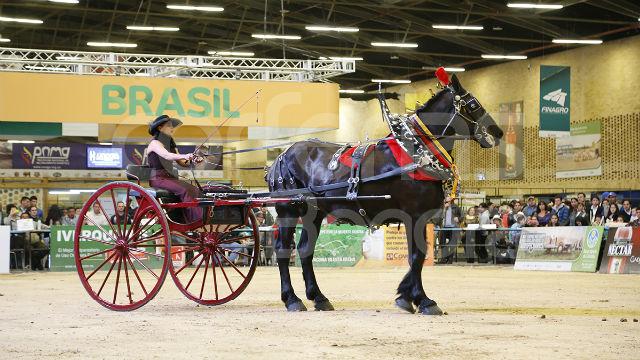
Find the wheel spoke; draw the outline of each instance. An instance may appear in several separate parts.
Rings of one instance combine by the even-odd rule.
[[[101,212],[107,221],[108,224],[114,234],[118,234],[118,233],[115,229],[111,223],[110,219],[107,214],[98,198],[96,201],[98,202]],[[92,223],[97,226],[97,224],[89,219]],[[100,229],[104,232],[104,230]]]
[[[134,247],[145,242],[153,241],[154,240],[158,240],[164,238],[165,235],[163,234],[160,235],[148,238],[146,238],[143,240],[139,240],[134,242],[130,242],[128,245],[131,247]],[[164,246],[165,245],[159,244],[160,245]]]
[[[107,249],[96,253],[91,254],[80,258],[80,261],[82,261],[86,259],[91,258],[104,253],[113,250],[111,249]]]
[[[199,251],[203,248],[197,245],[194,245],[194,247],[192,247],[185,249],[174,251],[172,249],[172,255],[190,251]],[[177,245],[175,246],[186,247],[185,245],[184,245]]]
[[[192,282],[205,259],[205,257],[203,257],[200,262],[197,266],[196,269],[192,275],[187,285],[186,284],[185,290],[188,290],[188,288]]]
[[[225,261],[231,265],[236,271],[237,272],[243,277],[243,279],[247,277],[237,268],[235,264],[228,259],[222,252],[218,251]]]
[[[99,228],[102,232],[108,236],[115,242],[118,240],[110,233],[104,230],[101,226],[96,223],[90,218],[85,215],[85,218],[95,226]],[[115,231],[114,234],[116,234]]]
[[[126,281],[128,294],[129,302],[131,305],[133,302],[131,292],[130,284],[129,279],[128,271],[127,266],[127,262],[123,260],[124,266],[125,277]]]
[[[148,255],[157,257],[161,259],[164,259],[164,255],[158,254],[153,253],[149,252],[134,248],[129,248],[129,251],[133,251],[146,254]]]
[[[117,224],[118,230],[118,236],[122,237],[122,230],[120,222],[118,218],[117,205],[113,191],[113,189],[110,189],[110,192],[113,204],[115,211],[114,219],[115,219]]]
[[[131,258],[128,254],[127,256],[127,260],[137,279],[145,295],[148,295],[148,293],[142,281],[141,280],[139,275],[132,261],[131,262]]]
[[[202,299],[204,289],[208,272],[209,260],[210,257],[208,253],[206,256],[206,257],[203,280],[201,287],[199,298],[200,299]]]
[[[232,286],[221,262],[218,262],[218,263],[226,281],[231,291],[232,294],[234,291]]]
[[[124,215],[123,228],[124,226],[123,232],[123,236],[126,238],[131,228],[130,226],[128,231],[127,227],[128,213],[130,210],[130,189],[131,188],[127,187],[126,194],[125,208]]]
[[[129,239],[136,239],[140,234],[146,226],[150,224],[154,218],[157,218],[157,215],[154,214],[154,216],[150,218],[148,218],[146,223],[142,226],[137,228],[135,232],[126,238]],[[133,228],[133,223],[132,226]]]
[[[183,269],[184,269],[188,266],[192,264],[199,256],[203,255],[203,253],[199,253],[196,255],[187,262],[179,269],[175,272],[176,277]]]
[[[97,294],[99,296],[105,285],[115,265],[119,258],[119,256],[117,256],[116,260],[113,262],[102,284]],[[118,253],[113,253],[116,254]]]
[[[213,276],[214,288],[215,292],[216,300],[219,300],[218,289],[217,285],[217,281],[216,270],[215,271],[216,265],[216,258],[215,253],[213,257],[212,255],[212,268]]]
[[[131,258],[132,258],[136,261],[144,268],[149,272],[157,279],[159,279],[159,276],[145,265],[144,263],[135,256],[131,256]],[[129,255],[134,255],[130,253],[129,251]],[[130,248],[129,250],[131,250]]]
[[[98,271],[112,258],[117,254],[117,252],[113,252],[110,256],[106,258],[104,262],[103,262],[86,277],[87,282],[97,271]],[[110,248],[109,251],[111,250]]]
[[[171,235],[176,235],[180,237],[184,237],[185,239],[190,240],[196,243],[201,243],[201,240],[196,238],[191,237],[183,233],[175,231],[173,231],[172,230]]]
[[[227,249],[223,249],[226,251],[230,251],[228,252],[234,253],[238,255],[247,257],[251,258],[253,257],[245,253],[239,252],[235,250]]]
[[[89,237],[81,235],[80,234],[79,238],[92,241],[97,242],[104,244],[114,246],[115,248],[116,244],[115,243],[109,242],[102,240]]]
[[[244,239],[252,239],[254,238],[253,235],[249,235],[245,236],[233,238],[220,240],[218,240],[218,243],[232,243],[237,242]]]
[[[122,256],[120,256],[118,262],[118,268],[117,272],[115,288],[114,295],[112,303],[115,305],[116,301],[119,284],[120,274],[122,263]]]

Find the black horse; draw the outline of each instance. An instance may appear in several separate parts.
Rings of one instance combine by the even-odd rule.
[[[407,230],[410,269],[398,286],[396,305],[414,314],[416,305],[421,314],[442,314],[435,301],[428,298],[423,289],[421,275],[423,264],[426,256],[425,225],[442,207],[445,196],[441,181],[424,181],[412,180],[406,173],[372,182],[362,183],[359,188],[359,196],[376,195],[391,195],[389,200],[364,201],[335,200],[336,196],[345,196],[347,189],[343,188],[326,191],[316,195],[316,201],[276,205],[279,224],[279,232],[275,245],[281,281],[281,298],[288,311],[305,311],[306,307],[294,292],[290,279],[289,264],[291,254],[294,249],[293,237],[298,220],[302,219],[303,228],[297,247],[303,273],[307,298],[314,301],[315,310],[333,310],[332,304],[322,293],[317,283],[312,265],[314,249],[322,221],[329,214],[345,222],[361,225],[375,226],[383,224],[402,222]],[[484,149],[496,146],[503,133],[493,119],[473,96],[464,89],[454,74],[450,84],[441,90],[415,112],[419,119],[432,133],[438,135],[441,144],[450,154],[455,139],[475,139]],[[346,181],[350,176],[350,167],[340,164],[336,170],[329,170],[328,165],[341,146],[312,139],[294,144],[280,155],[267,171],[266,178],[271,192],[286,191]],[[361,178],[389,172],[399,167],[386,141],[380,141],[375,144],[372,153],[361,162]],[[334,196],[330,201],[321,199]]]

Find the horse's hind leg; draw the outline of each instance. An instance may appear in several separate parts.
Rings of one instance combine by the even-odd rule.
[[[318,213],[312,221],[306,221],[303,217],[303,227],[298,244],[298,253],[301,263],[307,299],[314,301],[314,309],[322,311],[332,311],[334,308],[330,301],[322,294],[316,280],[312,263],[316,241],[318,237],[322,221],[326,215]]]
[[[297,217],[283,211],[278,211],[279,232],[275,242],[275,251],[277,259],[281,282],[281,299],[284,303],[288,311],[305,311],[307,310],[301,299],[297,297],[292,287],[289,269],[289,264],[293,247],[293,239],[295,231],[295,227],[297,222]]]

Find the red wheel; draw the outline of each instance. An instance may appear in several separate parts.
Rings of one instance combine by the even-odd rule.
[[[169,266],[170,273],[181,292],[188,298],[198,303],[206,305],[219,305],[234,299],[242,293],[252,278],[258,261],[259,247],[259,236],[256,219],[251,209],[243,210],[244,223],[238,224],[207,224],[187,232],[172,231],[171,235],[172,260]]]
[[[79,214],[74,236],[74,254],[76,266],[81,282],[91,297],[102,305],[112,310],[127,311],[136,309],[147,303],[158,293],[167,274],[169,258],[164,255],[170,252],[170,245],[168,240],[169,228],[164,212],[156,200],[141,187],[129,182],[112,182],[98,189],[85,204]]]

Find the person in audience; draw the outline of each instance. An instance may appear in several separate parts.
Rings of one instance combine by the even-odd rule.
[[[132,222],[133,214],[131,210],[131,209],[124,209],[126,208],[125,202],[119,201],[116,206],[116,213],[110,218],[110,222],[115,225],[117,224],[121,224],[124,222],[125,214],[125,210],[126,210],[126,224],[131,224]]]
[[[30,201],[29,197],[25,196],[24,195],[21,199],[19,209],[21,214],[26,212],[28,213],[29,208],[31,204]]]
[[[24,235],[30,249],[31,255],[31,260],[30,265],[32,270],[44,270],[44,268],[42,260],[50,253],[42,237],[36,232],[26,232]],[[25,212],[20,215],[20,219],[33,219],[29,212]],[[34,211],[34,215],[37,215],[37,211]],[[36,226],[34,223],[34,229]]]
[[[10,219],[9,217],[12,212],[12,209],[16,209],[18,208],[14,205],[16,204],[7,204],[6,208],[5,209],[4,216],[1,223],[0,224],[5,225],[10,225]]]
[[[602,218],[603,216],[603,208],[600,203],[600,199],[596,196],[593,196],[591,200],[591,206],[588,213],[589,219],[589,223],[592,224],[596,223],[596,217],[598,217]]]
[[[610,208],[610,204],[608,199],[606,197],[602,202],[602,206],[603,210],[602,215],[603,219],[605,219],[608,217]]]
[[[65,207],[62,208],[63,217],[66,217],[67,215],[67,208]]]
[[[95,226],[103,226],[109,225],[109,221],[106,214],[103,214],[100,208],[100,204],[96,200],[92,205],[91,211],[88,211],[85,217],[84,221],[84,225]]]
[[[537,215],[533,214],[535,215],[530,216],[527,221],[525,227],[537,227],[539,226],[538,219]]]
[[[559,220],[559,218],[557,214],[552,214],[549,222],[547,225],[548,227],[561,226]]]
[[[479,231],[475,240],[476,245],[475,248],[475,252],[478,258],[478,263],[485,263],[489,261],[488,254],[486,247],[486,240],[488,235],[488,231],[484,230]],[[479,212],[479,223],[481,227],[485,225],[491,224],[491,219],[489,209],[492,205],[490,202],[489,204],[481,203],[478,208]],[[498,215],[497,213],[492,216]],[[495,204],[494,207],[495,210]]]
[[[568,207],[562,202],[561,196],[554,196],[554,205],[551,210],[551,213],[558,216],[559,222],[559,226],[565,226],[569,224],[569,219],[570,211]]]
[[[540,201],[538,205],[537,214],[536,213],[538,226],[545,226],[549,223],[551,216],[551,212],[548,211],[547,203],[543,201]]]
[[[608,196],[607,196],[609,204],[614,204],[618,205],[617,194],[614,192],[609,192]]]
[[[509,241],[513,244],[515,249],[517,249],[519,245],[519,242],[521,231],[516,231],[526,226],[526,217],[523,212],[520,212],[515,215],[516,221],[510,228],[513,229],[509,233]]]
[[[630,220],[630,222],[634,222],[634,221],[638,220],[640,213],[640,212],[637,211],[640,210],[640,205],[639,207],[633,208],[632,211],[633,214]]]
[[[536,214],[538,209],[536,204],[535,199],[533,196],[529,196],[527,200],[527,205],[523,210],[523,214],[524,212],[525,216],[530,217]]]
[[[63,217],[62,224],[65,225],[71,226],[75,226],[77,222],[77,217],[75,213],[75,208],[73,207],[68,207],[67,210],[67,214]]]
[[[41,219],[45,218],[44,217],[44,213],[43,210],[38,207],[38,199],[36,195],[30,197],[30,206],[32,207],[36,207],[37,211],[37,217]]]
[[[465,257],[468,263],[474,263],[474,250],[476,242],[477,232],[476,230],[466,230],[465,238],[464,241]],[[470,207],[467,211],[467,213],[464,218],[463,227],[467,227],[470,225],[475,225],[479,224],[479,218],[476,212],[475,207]]]
[[[444,201],[444,206],[442,216],[442,229],[439,233],[439,241],[441,256],[438,262],[440,264],[452,264],[455,250],[457,247],[459,233],[460,232],[446,229],[456,228],[460,226],[460,222],[462,215],[460,208],[455,204],[449,196]]]
[[[613,203],[609,205],[609,211],[605,219],[606,219],[605,222],[616,222],[618,217],[619,217],[619,210],[617,205]]]
[[[586,194],[582,192],[580,192],[579,194],[578,192],[577,199],[578,203],[582,203],[585,208],[586,208],[587,204],[586,203]]]
[[[63,219],[64,216],[62,211],[59,206],[54,204],[55,205],[51,205],[48,211],[47,216],[44,223],[48,226],[61,225],[62,225]]]
[[[35,206],[31,206],[28,213],[30,218],[37,222],[37,221],[41,221],[42,223],[42,219],[38,216],[38,208]]]
[[[4,220],[4,225],[10,226],[12,230],[16,230],[17,226],[17,220],[20,219],[21,214],[19,210],[16,206],[10,207],[9,214]]]
[[[603,218],[600,216],[596,216],[594,220],[591,224],[591,226],[599,226],[603,225]]]
[[[588,215],[585,210],[584,208],[584,204],[582,203],[578,203],[576,212],[574,220],[574,225],[577,226],[588,226],[590,223]]]
[[[508,226],[509,227],[510,227],[517,222],[516,215],[524,210],[523,209],[522,202],[519,200],[517,200],[513,202],[513,210],[509,217]]]
[[[264,222],[262,226],[270,226],[274,225],[275,221],[274,221],[273,217],[267,208],[268,207],[261,207],[260,210],[262,212],[264,216]]]
[[[635,213],[634,217],[627,225],[627,226],[640,227],[640,207],[639,207],[635,209]]]
[[[622,201],[622,207],[619,211],[619,215],[623,217],[624,222],[627,223],[631,221],[631,217],[633,214],[631,207],[630,200],[626,199]]]

